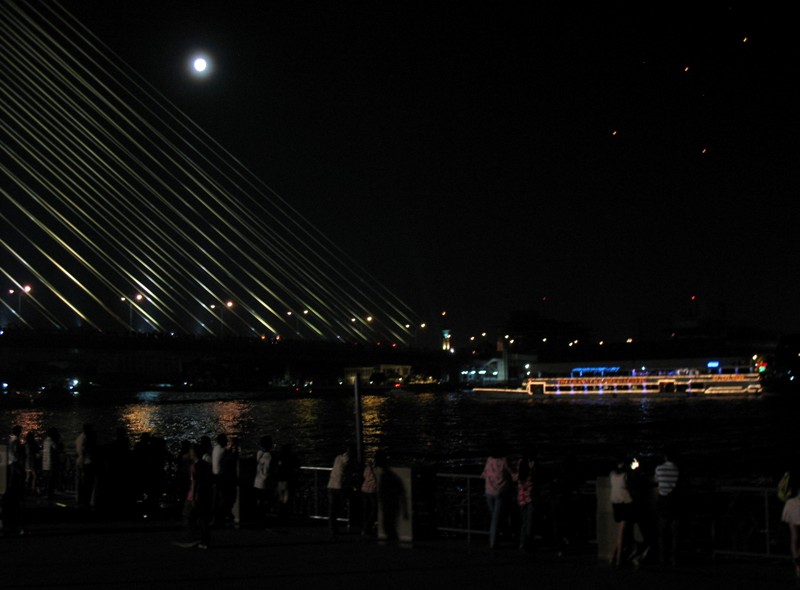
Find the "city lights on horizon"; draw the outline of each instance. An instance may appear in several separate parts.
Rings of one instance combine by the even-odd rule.
[[[422,331],[429,327],[429,322],[420,322],[416,331],[412,323],[400,324],[409,341],[396,340],[391,334],[383,332],[381,323],[372,315],[347,316],[354,329],[349,335],[360,340],[370,341],[377,346],[395,346],[399,343],[414,346],[429,346],[434,343],[430,339],[439,337],[438,328],[424,336]],[[252,326],[242,325],[244,320],[233,310],[237,303],[232,299],[222,299],[204,306],[212,312],[219,323],[218,331],[201,321],[196,325],[213,335],[227,333],[240,336],[245,329],[258,338],[271,333],[273,338],[281,334],[277,329],[265,332]],[[159,298],[154,294],[152,299],[142,293],[119,296],[119,301],[128,307],[128,329],[134,330],[134,318],[147,325],[149,330],[159,330],[152,316],[153,312],[138,306],[146,302],[157,307]],[[442,331],[443,337],[440,341],[445,343],[444,349],[452,353],[456,350],[457,342],[474,348],[480,340],[475,333],[470,335],[448,329]],[[295,318],[293,332],[300,336],[314,336],[311,332],[302,335],[301,328],[314,328],[310,322],[310,310],[306,308],[287,309],[283,318]],[[505,341],[507,346],[514,345],[515,350],[523,350],[532,343],[528,336],[511,332],[500,332],[496,339]],[[19,296],[32,293],[33,288],[29,283],[8,288],[7,293],[11,296]],[[548,336],[538,336],[534,339],[539,345],[560,346]],[[581,339],[574,338],[562,341],[561,346],[572,348],[581,345]],[[594,346],[603,347],[615,340],[606,338],[593,339]],[[481,331],[480,339],[492,338],[491,331]],[[629,345],[634,343],[633,336],[617,340]],[[698,298],[694,293],[687,298],[695,304]],[[230,319],[223,313],[226,309],[232,312]],[[323,316],[315,313],[314,317],[326,322]],[[449,317],[448,311],[441,311],[441,317]],[[20,318],[22,305],[20,300],[18,311]],[[173,328],[164,333],[176,333]],[[337,335],[336,340],[343,340],[341,335]],[[371,340],[377,336],[382,340]]]

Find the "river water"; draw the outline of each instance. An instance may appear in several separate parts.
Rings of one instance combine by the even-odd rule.
[[[653,467],[665,445],[673,445],[695,474],[728,482],[771,483],[783,471],[796,447],[798,399],[768,395],[723,397],[647,396],[568,396],[533,398],[519,394],[466,392],[454,393],[393,393],[362,396],[364,450],[368,454],[382,446],[396,464],[435,464],[442,471],[479,473],[488,450],[498,439],[507,442],[513,454],[526,444],[536,444],[542,464],[561,465],[568,461],[587,478],[607,473],[616,455],[637,456],[645,467]],[[43,432],[52,425],[60,429],[68,450],[85,422],[91,423],[98,432],[100,443],[111,440],[118,425],[128,429],[133,440],[145,431],[164,438],[173,450],[182,439],[196,440],[204,434],[213,437],[220,432],[240,437],[242,452],[254,452],[260,435],[271,434],[277,446],[290,441],[305,465],[328,465],[355,435],[354,395],[340,393],[284,399],[256,399],[253,394],[195,395],[167,402],[154,393],[143,393],[123,399],[110,399],[100,403],[80,400],[55,406],[4,409],[6,429],[19,422],[25,431]]]

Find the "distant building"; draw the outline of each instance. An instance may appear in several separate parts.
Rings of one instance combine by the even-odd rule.
[[[526,354],[505,353],[488,359],[476,360],[461,369],[461,381],[479,385],[492,385],[513,382],[520,382],[530,375],[531,368],[538,358],[534,355]]]
[[[346,384],[355,385],[356,375],[359,375],[359,383],[363,385],[392,385],[406,381],[411,373],[411,365],[379,364],[380,365],[361,367],[352,367],[344,369],[344,379]]]

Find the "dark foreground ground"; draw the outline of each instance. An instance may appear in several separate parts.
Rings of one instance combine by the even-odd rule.
[[[172,543],[183,538],[183,530],[179,522],[165,521],[107,522],[76,515],[72,507],[29,506],[25,536],[0,538],[0,589],[98,588],[191,590],[264,588],[286,590],[296,588],[392,590],[434,588],[477,589],[518,588],[677,590],[714,589],[768,589],[800,587],[788,560],[750,561],[719,560],[711,565],[696,565],[672,568],[649,567],[614,569],[599,561],[593,552],[561,556],[544,550],[533,557],[510,547],[491,552],[481,537],[468,544],[464,537],[428,539],[394,547],[346,533],[332,542],[323,523],[307,522],[269,529],[213,529],[211,547],[206,550],[181,548]]]

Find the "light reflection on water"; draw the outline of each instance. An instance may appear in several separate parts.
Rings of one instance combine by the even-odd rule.
[[[158,406],[149,405],[133,406],[128,405],[121,414],[120,421],[125,428],[131,433],[138,435],[144,432],[150,432],[154,430],[157,423],[156,416],[159,410]]]
[[[544,464],[571,458],[595,474],[604,473],[618,454],[636,455],[646,467],[656,461],[665,444],[675,444],[695,470],[713,476],[749,479],[753,476],[772,476],[788,462],[787,449],[793,450],[795,405],[791,401],[764,397],[706,398],[611,396],[540,398],[480,393],[435,393],[413,394],[393,392],[385,395],[367,395],[362,398],[363,434],[367,455],[382,446],[397,463],[437,463],[444,469],[479,471],[488,450],[499,438],[509,443],[515,452],[528,443],[536,444]],[[229,399],[212,401],[163,403],[127,400],[123,403],[94,405],[81,402],[66,406],[10,410],[5,413],[7,430],[16,422],[41,434],[51,425],[59,427],[69,448],[85,421],[94,424],[101,442],[111,440],[118,425],[127,427],[134,440],[146,431],[165,438],[173,449],[184,439],[195,440],[204,434],[213,438],[219,432],[240,437],[243,452],[254,452],[260,435],[271,434],[277,446],[290,441],[305,464],[328,465],[354,436],[354,399],[350,396],[281,399]]]
[[[384,407],[389,399],[382,396],[365,396],[362,400],[362,431],[365,448],[373,450],[380,446],[386,425],[384,416],[385,412]],[[354,421],[355,419],[355,408],[354,410]]]
[[[40,409],[31,409],[23,411],[17,410],[10,412],[10,421],[9,430],[15,423],[22,427],[23,436],[30,431],[41,433],[45,431],[47,427],[45,424],[45,412]]]

